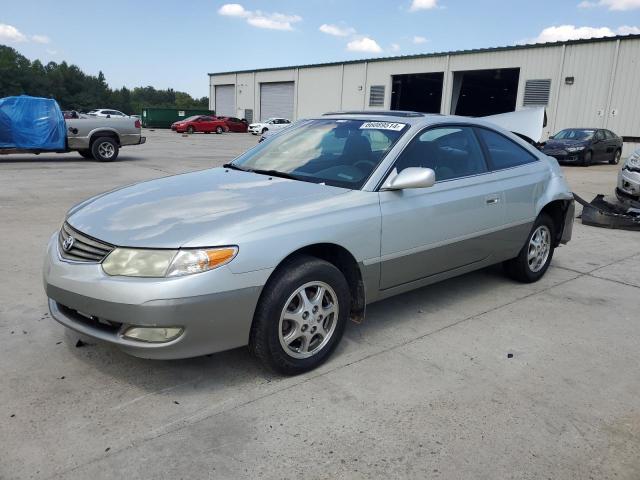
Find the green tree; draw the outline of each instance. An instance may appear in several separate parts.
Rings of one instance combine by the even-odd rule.
[[[31,61],[11,47],[0,45],[0,98],[8,96],[25,94],[56,99],[62,109],[70,109],[84,111],[94,108],[113,108],[129,114],[140,114],[144,107],[159,107],[183,109],[194,108],[208,108],[208,97],[195,99],[185,92],[177,92],[172,89],[158,90],[151,86],[115,89],[110,88],[102,71],[96,76],[88,75],[75,65],[70,65],[65,62],[58,63],[52,62],[44,65],[38,60]]]

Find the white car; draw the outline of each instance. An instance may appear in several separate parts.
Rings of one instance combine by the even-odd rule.
[[[95,109],[87,112],[88,115],[100,117],[121,117],[125,118],[129,117],[129,116],[120,111],[109,109]]]
[[[275,130],[279,130],[287,127],[291,125],[291,121],[287,119],[283,118],[271,118],[263,122],[253,123],[248,126],[248,132],[255,135],[264,133],[268,131]]]

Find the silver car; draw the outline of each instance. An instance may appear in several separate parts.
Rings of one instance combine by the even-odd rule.
[[[308,370],[326,360],[340,340],[349,319],[363,320],[366,304],[503,261],[508,275],[524,283],[539,280],[548,268],[556,246],[570,241],[574,209],[572,195],[557,163],[508,131],[480,119],[396,112],[353,112],[332,114],[301,123],[258,145],[223,167],[144,182],[90,198],[70,209],[60,231],[51,236],[44,266],[44,284],[53,318],[71,329],[118,346],[136,356],[161,359],[192,357],[247,345],[261,361],[276,370],[291,375]]]
[[[626,203],[630,202],[635,206],[640,205],[640,149],[633,152],[628,158],[619,172],[616,191],[616,195],[621,202]]]

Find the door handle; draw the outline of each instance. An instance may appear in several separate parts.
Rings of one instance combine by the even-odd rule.
[[[484,198],[487,205],[494,205],[499,203],[500,201],[500,197],[498,196],[492,196]]]

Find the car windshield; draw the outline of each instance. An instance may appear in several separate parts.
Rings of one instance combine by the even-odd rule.
[[[565,140],[588,140],[592,138],[596,130],[590,129],[566,129],[561,131],[554,136],[554,139]]]
[[[201,116],[190,116],[192,117],[188,117],[182,120],[180,120],[181,122],[194,121],[200,117]]]
[[[339,119],[319,119],[306,121],[289,128],[261,143],[235,160],[232,165],[241,169],[263,173],[278,174],[299,180],[325,184],[352,189],[360,189],[387,153],[409,127],[403,123]]]

